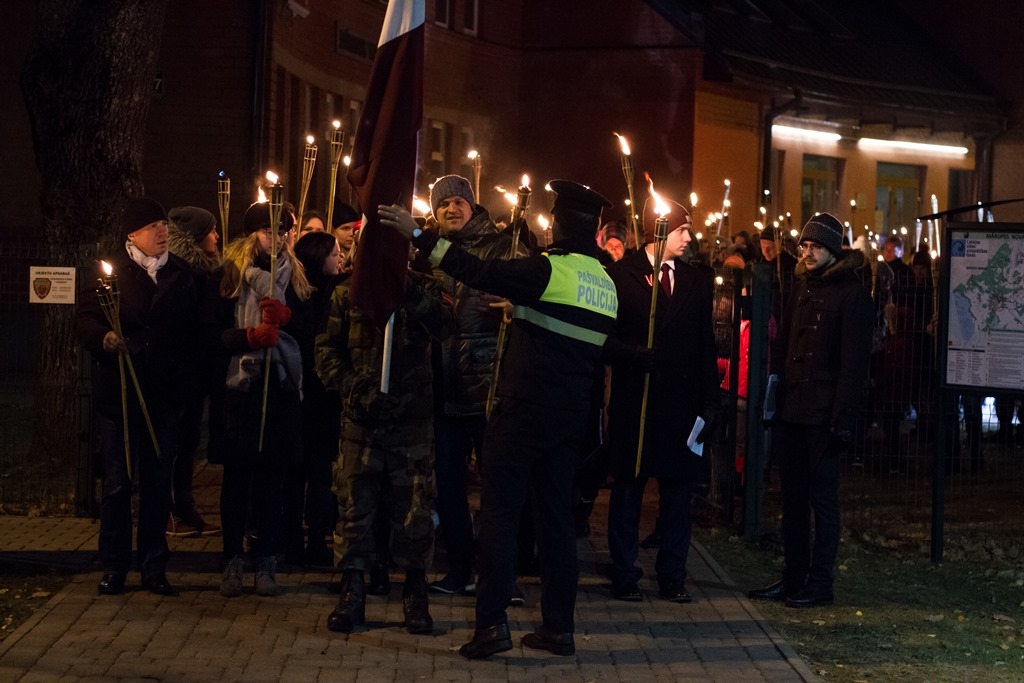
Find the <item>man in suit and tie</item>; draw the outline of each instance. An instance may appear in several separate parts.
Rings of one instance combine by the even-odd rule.
[[[692,488],[700,471],[700,459],[687,445],[687,438],[698,417],[705,421],[704,431],[696,439],[701,442],[712,433],[718,401],[718,378],[712,322],[712,275],[681,260],[691,239],[689,212],[682,206],[673,202],[663,256],[654,276],[659,244],[655,241],[653,215],[645,219],[645,247],[609,267],[608,271],[618,290],[620,314],[607,349],[612,371],[608,432],[613,483],[609,508],[608,537],[612,562],[613,598],[629,601],[643,600],[638,585],[642,572],[637,566],[639,521],[645,484],[652,475],[658,480],[661,541],[655,565],[660,597],[681,604],[692,600],[685,586],[687,553],[690,545]],[[655,316],[654,352],[646,352],[653,287],[659,287]],[[640,425],[645,372],[651,372],[645,421]],[[639,476],[636,472],[639,429],[645,429]]]

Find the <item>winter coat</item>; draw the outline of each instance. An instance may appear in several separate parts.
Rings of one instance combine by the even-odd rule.
[[[501,309],[489,309],[483,299],[485,293],[455,279],[437,267],[432,272],[439,283],[443,294],[453,300],[457,319],[456,333],[438,345],[435,385],[438,391],[437,399],[443,414],[450,416],[484,415],[489,386],[493,375]],[[466,251],[484,260],[508,258],[511,242],[509,237],[499,233],[486,210],[478,206],[469,222],[459,231],[449,234],[446,238]],[[520,246],[517,256],[526,256],[526,250]]]
[[[797,267],[794,288],[780,331],[780,347],[786,355],[772,366],[779,369],[778,416],[784,421],[851,431],[859,413],[868,384],[873,321],[873,305],[868,291],[862,283],[862,269],[868,268],[863,251],[845,251],[836,262],[822,270],[808,271],[802,260]]]
[[[675,258],[675,283],[671,298],[659,291],[655,321],[656,365],[650,376],[641,476],[680,477],[693,479],[697,475],[700,461],[685,445],[697,417],[715,413],[719,400],[717,358],[712,319],[713,282],[707,270],[689,265]],[[617,348],[634,349],[647,346],[652,280],[652,266],[645,251],[639,251],[624,258],[607,269],[618,290],[620,308],[611,346],[611,392],[608,411],[611,470],[615,477],[634,477],[645,372],[627,357],[613,351]]]
[[[396,420],[429,420],[433,417],[432,374],[430,358],[432,340],[443,340],[451,335],[455,327],[454,309],[441,298],[436,281],[430,276],[411,271],[405,299],[395,315],[389,387],[387,394],[380,391],[384,333],[372,320],[351,304],[349,282],[340,285],[333,291],[326,329],[316,336],[315,351],[316,371],[325,388],[341,395],[343,417],[367,428]]]
[[[193,273],[185,262],[170,253],[163,268],[158,271],[157,283],[122,249],[109,260],[118,279],[121,328],[150,416],[161,410],[180,411],[192,388],[198,369],[194,357],[201,344],[197,316],[199,294]],[[81,292],[76,313],[76,337],[81,346],[92,354],[93,405],[98,414],[119,422],[122,418],[121,386],[118,353],[103,351],[103,338],[112,328],[107,322],[94,287]],[[138,401],[126,368],[127,395],[129,408],[141,417]]]

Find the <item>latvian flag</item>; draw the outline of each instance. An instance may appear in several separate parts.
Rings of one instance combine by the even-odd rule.
[[[403,301],[408,265],[408,241],[395,231],[380,225],[376,209],[379,204],[400,203],[411,209],[417,165],[417,136],[422,123],[424,34],[424,0],[390,0],[371,72],[365,103],[356,133],[351,166],[347,177],[357,194],[364,219],[351,282],[352,303],[382,327]]]

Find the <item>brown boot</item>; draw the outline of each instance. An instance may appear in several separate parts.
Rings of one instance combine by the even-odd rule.
[[[364,578],[362,571],[353,569],[346,569],[343,573],[341,585],[341,592],[338,604],[328,617],[327,622],[328,629],[335,632],[351,633],[359,626],[365,625],[365,606],[366,598]]]

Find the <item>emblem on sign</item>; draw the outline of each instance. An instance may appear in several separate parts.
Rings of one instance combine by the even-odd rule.
[[[52,282],[49,278],[40,277],[34,279],[32,284],[35,294],[41,299],[43,299],[51,292]]]

